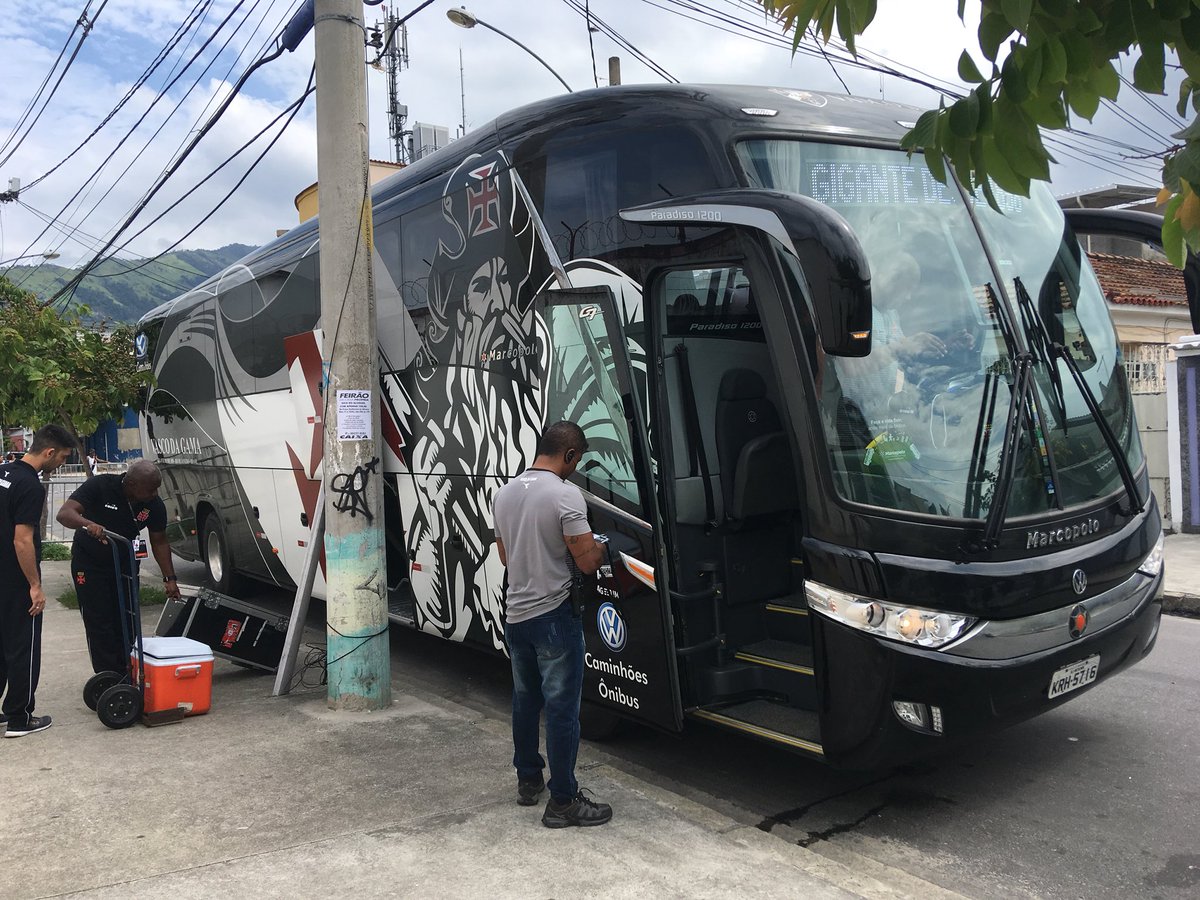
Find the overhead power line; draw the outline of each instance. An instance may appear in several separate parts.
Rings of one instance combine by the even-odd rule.
[[[115,157],[116,153],[137,130],[158,103],[180,79],[183,75],[202,55],[224,29],[244,4],[246,0],[239,0],[203,44],[193,55],[184,68],[157,94],[143,113],[121,138],[104,159],[71,196],[54,217],[60,221],[85,191],[89,191],[94,187],[102,172]],[[219,57],[219,52],[217,56],[208,63],[184,96],[176,103],[172,113],[178,110],[190,92]],[[30,244],[31,248],[39,243],[45,235],[48,229],[44,227],[42,231]],[[222,51],[236,32],[236,28],[227,36]],[[81,224],[87,219],[86,215],[76,224]],[[256,0],[255,6],[262,1]],[[165,121],[158,130],[165,126]],[[148,142],[142,152],[149,146]]]
[[[8,162],[34,127],[57,91],[76,58],[95,22],[109,1],[103,0],[95,15],[89,20],[87,16],[87,11],[91,4],[89,0],[64,46],[64,52],[73,37],[82,29],[74,49],[50,91],[30,121],[28,117],[33,108],[36,107],[47,82],[56,69],[63,55],[61,51],[53,67],[16,127],[4,144],[7,153],[0,161],[0,167]],[[28,120],[27,125],[21,125]]]
[[[247,69],[232,88],[223,102],[175,160],[153,184],[133,211],[115,231],[102,249],[64,286],[46,301],[47,305],[55,303],[65,297],[64,306],[82,281],[99,263],[168,180],[179,168],[199,143],[209,132],[232,103],[248,79],[257,69],[279,57],[287,50],[294,50],[312,26],[312,5],[306,4],[302,9],[306,17],[299,14],[284,28],[274,51],[261,57]]]

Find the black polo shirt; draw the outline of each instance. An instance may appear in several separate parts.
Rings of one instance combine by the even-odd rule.
[[[0,587],[7,587],[15,577],[22,583],[27,583],[18,561],[14,545],[15,525],[29,525],[33,527],[34,544],[39,564],[41,559],[41,528],[45,491],[36,470],[21,459],[12,462],[0,464]]]
[[[133,540],[144,527],[151,532],[164,532],[167,522],[165,506],[160,498],[156,497],[145,503],[132,502],[127,499],[122,484],[123,474],[107,474],[92,477],[85,481],[70,497],[82,506],[84,518],[101,525],[107,530]],[[113,570],[112,548],[89,535],[81,528],[75,532],[72,556],[72,566],[77,569],[102,568]],[[120,552],[120,558],[124,563],[125,554]]]

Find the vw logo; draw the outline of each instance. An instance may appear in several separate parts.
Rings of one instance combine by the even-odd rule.
[[[1077,595],[1082,595],[1085,591],[1087,587],[1087,577],[1085,573],[1082,569],[1076,569],[1072,576],[1072,585],[1074,590]]]
[[[148,337],[144,332],[136,335],[135,342],[134,341],[136,358],[141,359],[146,357],[148,349]]]
[[[605,602],[599,608],[597,614],[597,626],[601,638],[612,652],[620,652],[625,645],[627,637],[625,624],[616,608],[609,602]]]
[[[1071,638],[1076,639],[1080,637],[1086,629],[1089,621],[1089,617],[1087,609],[1082,605],[1076,605],[1070,613],[1068,625]]]

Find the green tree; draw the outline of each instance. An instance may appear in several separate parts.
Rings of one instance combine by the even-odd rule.
[[[133,326],[121,325],[114,328],[84,322],[90,310],[77,306],[64,314],[41,304],[34,294],[20,289],[0,276],[0,412],[0,422],[31,427],[54,422],[65,425],[77,437],[92,433],[103,420],[119,415],[123,406],[136,402],[140,388],[149,382],[149,372],[138,372],[133,355]]]
[[[958,75],[972,87],[963,98],[924,113],[902,141],[908,151],[923,150],[930,171],[944,183],[946,160],[967,189],[981,191],[994,204],[989,178],[1006,191],[1027,196],[1032,180],[1049,180],[1052,157],[1042,142],[1040,129],[1067,129],[1074,116],[1091,121],[1102,99],[1116,100],[1123,83],[1117,65],[1123,57],[1137,55],[1131,84],[1141,92],[1164,94],[1169,53],[1173,52],[1185,74],[1179,91],[1178,110],[1180,117],[1200,110],[1200,6],[1193,0],[977,0],[981,12],[977,46],[991,68],[983,72],[965,49],[959,60]],[[1200,248],[1200,122],[1194,120],[1174,137],[1179,143],[1164,152],[1163,189],[1158,198],[1164,209],[1163,246],[1173,263],[1182,267],[1187,247]],[[793,36],[793,47],[810,27],[827,43],[835,31],[853,53],[855,39],[867,29],[875,16],[878,0],[758,0]],[[963,18],[968,0],[957,0],[958,17]]]

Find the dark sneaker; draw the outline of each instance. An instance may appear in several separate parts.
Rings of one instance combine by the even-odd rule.
[[[612,817],[612,807],[608,804],[595,802],[585,795],[582,790],[567,804],[559,805],[553,798],[549,800],[542,818],[543,825],[550,828],[559,828],[575,826],[592,826],[606,824]]]
[[[51,717],[47,716],[33,717],[23,724],[9,721],[4,737],[7,738],[16,738],[44,730],[49,728],[52,724]]]
[[[537,798],[545,789],[545,784],[543,776],[540,772],[536,777],[526,778],[518,778],[518,804],[522,806],[532,806],[537,802]]]

